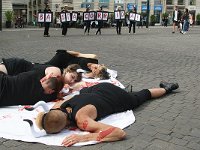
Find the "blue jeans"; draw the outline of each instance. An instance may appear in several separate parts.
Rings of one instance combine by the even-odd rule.
[[[189,27],[189,23],[188,20],[184,20],[183,26],[183,30],[184,32],[188,31]]]

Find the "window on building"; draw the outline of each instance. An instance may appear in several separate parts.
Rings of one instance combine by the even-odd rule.
[[[161,0],[154,0],[154,5],[161,5]]]
[[[124,3],[124,0],[114,0],[114,3]]]
[[[111,1],[109,0],[99,0],[99,3],[109,3]]]
[[[189,0],[189,5],[196,5],[196,0]]]
[[[94,9],[94,4],[92,3],[82,3],[81,6],[81,8],[86,8],[90,6],[90,9]]]
[[[83,3],[89,3],[94,2],[94,0],[83,0]]]
[[[173,0],[166,0],[166,4],[169,5],[173,5]]]
[[[184,0],[178,0],[178,5],[184,5]]]

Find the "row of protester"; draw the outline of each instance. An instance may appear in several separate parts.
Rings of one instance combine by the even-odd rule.
[[[86,8],[86,11],[84,12],[82,17],[85,25],[84,35],[87,31],[87,34],[89,34],[91,23],[91,21],[98,21],[98,29],[96,33],[97,34],[101,34],[101,28],[103,27],[103,23],[104,21],[108,21],[109,15],[109,13],[114,13],[114,19],[116,22],[116,28],[117,34],[121,34],[121,31],[122,21],[126,19],[125,11],[120,9],[122,8],[121,7],[117,7],[117,9],[113,12],[111,12],[103,11],[101,6],[98,11],[90,11],[90,8]],[[68,10],[68,6],[65,6],[64,10],[61,11],[59,17],[62,24],[62,35],[65,36],[66,36],[68,27],[70,22],[77,22],[79,17],[79,13],[77,12],[69,12]],[[37,15],[37,19],[38,23],[44,23],[45,31],[44,30],[44,35],[45,37],[49,37],[50,36],[48,32],[49,31],[50,23],[54,22],[53,21],[53,14],[49,8],[48,7],[43,11],[45,12],[39,12]],[[128,17],[129,15],[128,20],[130,21],[129,28],[129,34],[131,31],[131,27],[133,24],[133,33],[135,33],[135,26],[136,22],[139,22],[141,18],[140,14],[137,14],[136,10],[134,7],[133,10],[129,12]]]

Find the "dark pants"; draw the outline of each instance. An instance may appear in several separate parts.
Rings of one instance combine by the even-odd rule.
[[[49,31],[50,23],[44,23],[45,30],[44,31],[44,35],[48,36],[49,35]]]
[[[86,27],[84,33],[88,32],[89,35],[90,28],[90,24],[91,22],[90,21],[86,21]]]
[[[98,21],[98,30],[96,32],[96,36],[98,33],[98,31],[100,35],[101,33],[101,29],[103,25],[103,22],[102,21]]]
[[[68,24],[69,23],[62,23],[62,35],[66,35],[67,34]]]
[[[132,21],[130,21],[129,28],[129,33],[131,33],[131,30],[133,24],[133,33],[135,33],[135,30],[136,22]]]
[[[121,20],[117,20],[116,24],[116,28],[117,34],[121,34],[122,21]]]

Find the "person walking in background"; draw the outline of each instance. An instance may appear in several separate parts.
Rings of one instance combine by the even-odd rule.
[[[118,35],[122,34],[121,33],[122,21],[123,20],[120,19],[116,20],[116,30]],[[117,6],[116,12],[117,11],[121,11],[121,6]]]
[[[181,18],[181,11],[177,9],[179,8],[176,6],[175,7],[175,11],[174,9],[172,18],[173,24],[173,29],[172,33],[175,33],[175,26],[179,26],[179,25]],[[180,29],[180,31],[181,31],[181,30]]]
[[[103,25],[103,20],[98,20],[98,30],[96,32],[96,36],[99,32],[99,35],[101,35],[101,29]],[[102,11],[103,7],[102,6],[98,8],[100,9],[97,11]]]
[[[44,25],[45,28],[44,33],[44,37],[50,37],[49,32],[50,22],[45,22]],[[45,10],[44,8],[44,13],[48,13],[51,12],[51,11],[48,4],[47,3]]]
[[[189,26],[189,12],[187,8],[185,8],[183,16],[183,28],[181,33],[184,34],[186,34],[187,30],[188,32]]]
[[[88,20],[86,21],[85,22],[85,26],[84,35],[87,31],[87,35],[89,35],[90,30],[90,26],[91,22],[92,21]],[[86,12],[89,12],[90,11],[90,7],[89,5],[86,9]]]
[[[67,21],[66,21],[62,23],[62,35],[65,36],[66,36],[68,27],[69,26],[69,22]],[[64,10],[62,10],[62,13],[67,13],[68,11],[68,5],[65,5],[64,8]]]
[[[132,24],[133,26],[133,34],[135,34],[135,30],[136,22],[135,20],[130,20],[129,29],[129,35],[131,32]],[[129,12],[135,13],[136,15],[137,12],[135,7],[133,7],[133,9]]]

